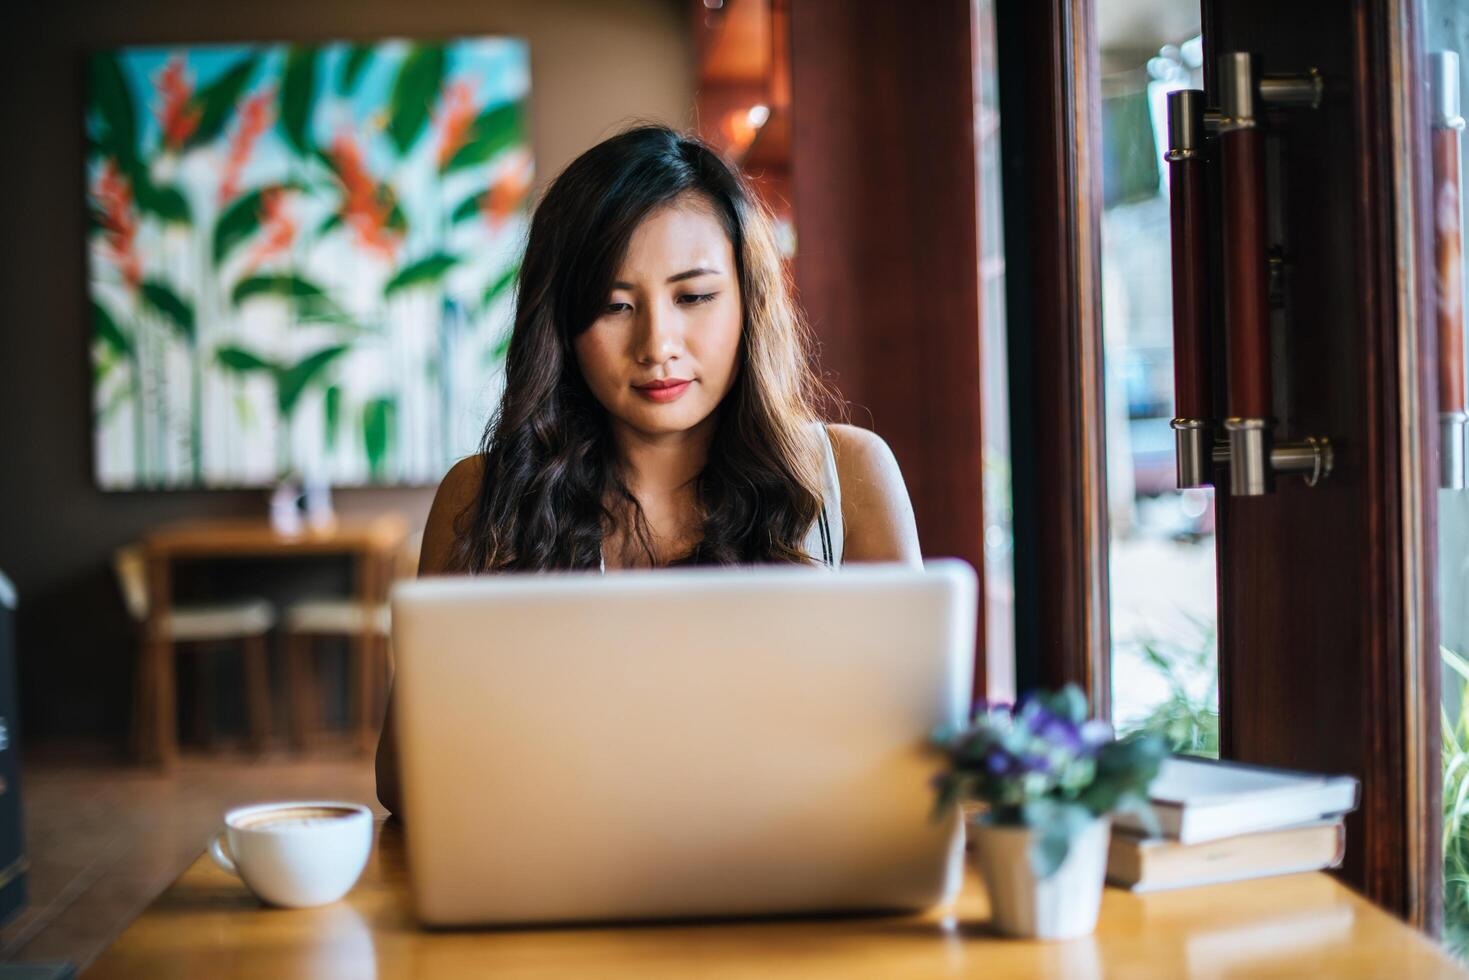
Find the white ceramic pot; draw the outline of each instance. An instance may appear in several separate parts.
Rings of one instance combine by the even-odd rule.
[[[1051,876],[1038,878],[1030,865],[1029,852],[1035,831],[1025,827],[991,825],[978,816],[968,819],[969,856],[985,883],[991,909],[992,923],[996,930],[1010,936],[1045,939],[1065,939],[1088,935],[1095,930],[1104,881],[1110,836],[1110,818],[1098,818],[1073,839],[1067,858]]]

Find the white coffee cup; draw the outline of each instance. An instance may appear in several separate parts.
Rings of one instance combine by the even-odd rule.
[[[225,829],[214,836],[209,851],[219,867],[240,878],[260,900],[281,907],[300,908],[332,903],[346,894],[360,877],[371,850],[373,830],[372,811],[358,804],[326,801],[302,801],[259,804],[237,808],[225,813]]]

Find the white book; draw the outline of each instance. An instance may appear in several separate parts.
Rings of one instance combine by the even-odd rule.
[[[1108,883],[1142,893],[1339,867],[1345,852],[1345,829],[1340,817],[1294,827],[1250,833],[1197,844],[1188,844],[1160,838],[1144,838],[1125,833],[1113,833],[1110,843],[1107,871]]]
[[[1188,844],[1216,840],[1227,837],[1339,816],[1357,808],[1361,789],[1358,780],[1349,776],[1329,776],[1229,762],[1176,756],[1165,759],[1149,793],[1161,835]],[[1135,814],[1114,814],[1114,827],[1137,833],[1148,832],[1142,818]]]

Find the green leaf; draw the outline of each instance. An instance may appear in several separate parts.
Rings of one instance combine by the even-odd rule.
[[[89,164],[98,157],[108,155],[108,149],[94,133],[89,126],[84,138],[85,146],[85,153],[84,158]]]
[[[97,135],[100,144],[121,160],[133,159],[138,155],[136,118],[133,99],[125,77],[115,56],[111,54],[99,54],[91,57],[88,66],[90,102],[100,116],[102,132]]]
[[[317,78],[318,52],[315,47],[292,47],[286,58],[279,98],[279,117],[281,129],[290,145],[304,158],[312,152],[310,124],[315,96]]]
[[[391,446],[397,404],[394,399],[385,397],[371,400],[364,406],[362,428],[365,448],[369,463],[369,469],[373,478],[379,478],[383,475]]]
[[[332,176],[336,181],[340,186],[340,174],[336,162],[329,152],[319,147],[315,147],[311,152],[311,157],[320,163]]]
[[[414,286],[438,283],[448,271],[459,261],[458,257],[442,253],[437,253],[410,264],[399,271],[384,287],[384,296],[388,297],[402,290]]]
[[[492,107],[481,114],[472,125],[468,139],[445,164],[443,172],[448,173],[467,167],[485,163],[501,152],[523,142],[525,131],[524,110],[521,102],[508,102]]]
[[[513,330],[507,330],[503,336],[498,340],[490,352],[490,359],[492,363],[497,364],[503,362],[508,355],[513,335]]]
[[[393,204],[385,221],[385,227],[401,236],[406,236],[407,230],[407,220],[404,211],[389,187],[388,192]]]
[[[457,225],[476,216],[480,213],[487,191],[481,191],[467,197],[453,209],[450,221],[451,225]]]
[[[87,202],[88,218],[88,234],[106,230],[108,222],[106,213],[96,205],[95,201],[89,197]]]
[[[94,337],[101,342],[110,350],[123,357],[131,357],[133,350],[133,342],[121,329],[106,308],[94,301],[92,305],[94,317]]]
[[[1447,647],[1440,645],[1441,658],[1444,664],[1448,666],[1465,681],[1469,683],[1469,661]]]
[[[337,430],[340,418],[342,392],[340,386],[334,385],[327,388],[324,394],[324,416],[326,448],[330,451],[335,449],[337,438]]]
[[[350,49],[342,64],[337,83],[337,92],[343,96],[351,95],[373,57],[373,49],[366,45],[354,45]]]
[[[1033,696],[1035,701],[1052,714],[1078,725],[1085,721],[1087,716],[1087,704],[1085,695],[1076,684],[1068,684],[1060,690],[1053,692],[1037,691]]]
[[[130,380],[119,385],[100,412],[100,419],[104,422],[109,421],[135,393],[134,383]]]
[[[1167,745],[1160,736],[1150,733],[1139,733],[1102,745],[1097,754],[1095,779],[1077,798],[1077,802],[1096,815],[1108,814],[1133,797],[1146,798],[1147,791],[1167,754]]]
[[[259,55],[250,55],[226,71],[212,82],[195,93],[192,103],[200,109],[200,122],[187,141],[186,147],[193,147],[210,142],[218,137],[233,114],[241,95],[255,73],[260,62]]]
[[[288,416],[292,414],[299,399],[306,389],[319,378],[330,364],[350,349],[348,345],[335,345],[317,351],[291,367],[279,370],[277,397],[281,414]]]
[[[260,226],[263,195],[272,188],[259,188],[240,196],[227,207],[216,222],[213,239],[213,261],[218,268],[232,250],[250,237]]]
[[[493,304],[502,294],[514,287],[520,270],[519,262],[510,266],[486,288],[483,299],[483,306],[487,308]]]
[[[1161,836],[1162,830],[1150,800],[1144,795],[1134,792],[1128,792],[1121,795],[1109,812],[1114,813],[1132,813],[1138,817],[1147,835],[1151,837]]]
[[[145,305],[168,320],[185,340],[192,344],[195,337],[195,314],[192,306],[178,295],[174,290],[161,280],[153,279],[144,282],[141,286],[141,296]]]
[[[263,358],[244,348],[230,345],[217,348],[215,357],[220,366],[228,370],[241,373],[265,372],[275,376],[278,372],[278,367],[274,363]]]
[[[298,313],[340,314],[341,310],[320,286],[298,275],[290,274],[250,276],[237,284],[231,295],[232,304],[237,306],[254,297],[265,296],[275,296],[291,301]]]
[[[401,65],[390,96],[390,113],[387,133],[400,155],[406,155],[421,134],[429,119],[433,103],[438,97],[444,73],[446,60],[443,46],[435,44],[419,44],[412,48]]]
[[[1069,854],[1072,843],[1080,833],[1088,827],[1095,818],[1081,806],[1050,799],[1041,799],[1024,804],[1021,809],[1022,823],[1034,831],[1028,857],[1033,871],[1038,878],[1048,878],[1057,871]]]
[[[344,223],[341,214],[334,212],[327,217],[317,228],[314,237],[321,237],[333,231]]]
[[[192,225],[192,212],[187,200],[178,188],[170,185],[155,185],[148,179],[134,181],[134,196],[140,210],[151,213],[167,223]]]
[[[1044,879],[1054,874],[1064,862],[1069,853],[1071,841],[1064,832],[1054,828],[1049,828],[1037,832],[1032,838],[1028,856],[1033,873],[1039,878]]]

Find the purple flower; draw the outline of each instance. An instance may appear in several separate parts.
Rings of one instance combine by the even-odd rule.
[[[1047,715],[1038,726],[1033,728],[1040,737],[1054,745],[1075,753],[1081,752],[1085,748],[1081,732],[1077,726],[1066,720],[1053,715]]]

